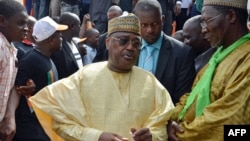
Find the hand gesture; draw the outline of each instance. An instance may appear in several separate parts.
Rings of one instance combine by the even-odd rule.
[[[152,141],[152,134],[151,134],[149,129],[148,128],[144,128],[137,130],[135,128],[131,128],[132,137],[134,141]]]
[[[176,136],[176,132],[182,133],[185,131],[178,125],[179,124],[174,121],[169,121],[167,126],[168,140],[169,141],[179,141],[178,137]]]
[[[17,86],[16,89],[17,93],[24,96],[29,96],[33,94],[35,90],[36,86],[32,79],[29,79],[26,84],[26,86]]]

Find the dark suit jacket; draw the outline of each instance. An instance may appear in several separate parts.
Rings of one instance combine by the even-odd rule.
[[[53,53],[51,57],[57,69],[58,73],[58,78],[61,79],[66,77],[72,74],[78,70],[79,69],[75,58],[70,48],[71,44],[69,44],[64,38],[62,41],[62,46],[61,50],[54,53]]]
[[[97,49],[97,53],[93,61],[93,62],[97,62],[104,61],[108,60],[108,50],[106,48],[106,42],[107,32],[105,33],[101,35],[100,35],[99,39],[99,43]]]
[[[162,45],[160,49],[158,61],[155,75],[157,79],[161,82],[168,91],[170,94],[174,103],[177,103],[182,95],[187,92],[190,92],[194,79],[196,75],[195,66],[195,54],[191,47],[190,47],[171,37],[164,35],[162,41]]]

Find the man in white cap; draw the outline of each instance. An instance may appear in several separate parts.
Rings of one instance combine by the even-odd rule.
[[[36,85],[36,88],[33,94],[29,94],[20,96],[19,104],[16,110],[16,133],[14,137],[13,141],[21,141],[19,140],[26,141],[30,140],[43,141],[50,141],[50,139],[44,131],[37,118],[34,112],[32,107],[27,98],[33,95],[41,89],[46,86],[56,81],[58,77],[57,71],[50,57],[52,53],[60,49],[61,45],[61,40],[62,40],[60,31],[65,30],[69,27],[65,25],[59,25],[55,22],[49,17],[44,17],[36,22],[34,26],[32,35],[36,41],[36,48],[30,51],[23,56],[18,65],[18,70],[15,83],[15,86],[25,85],[28,79],[32,79]]]
[[[174,108],[171,98],[168,92],[152,74],[139,68],[134,66],[137,61],[141,43],[139,18],[132,14],[128,14],[110,20],[108,24],[108,35],[106,41],[106,45],[109,52],[109,60],[103,62],[90,64],[84,67],[72,75],[64,79],[58,81],[50,85],[43,89],[34,96],[30,98],[31,103],[50,116],[53,122],[53,128],[60,136],[66,140],[97,141],[148,141],[167,141],[166,128],[165,124],[169,117],[169,111]]]
[[[170,141],[223,141],[224,137],[223,133],[227,135],[226,130],[223,131],[225,125],[250,125],[250,45],[250,34],[246,26],[248,17],[247,10],[247,0],[204,0],[202,11],[201,22],[202,32],[204,36],[210,43],[211,47],[219,47],[218,49],[211,58],[208,64],[199,72],[192,89],[191,93],[182,97],[176,107],[172,116],[172,122],[169,122],[168,131]]]

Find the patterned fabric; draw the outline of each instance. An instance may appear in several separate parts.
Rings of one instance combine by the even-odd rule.
[[[134,14],[130,13],[125,14],[127,13],[123,14],[122,16],[109,20],[108,25],[108,35],[109,35],[115,32],[131,32],[139,35],[141,34],[140,32],[141,28],[140,27],[140,23],[138,17],[137,18]]]
[[[17,51],[7,40],[4,35],[0,32],[0,121],[2,121],[6,110],[7,102],[9,97],[10,91],[14,85],[14,83],[17,71],[17,66],[16,68],[17,61],[16,57],[17,53]]]
[[[195,116],[196,101],[191,105],[180,124],[185,131],[183,134],[178,134],[179,140],[188,141],[223,141],[223,125],[229,124],[250,124],[250,87],[250,41],[248,41],[236,49],[223,60],[217,67],[214,74],[213,78],[211,82],[210,94],[211,104],[206,107],[202,116],[196,118]],[[172,116],[172,119],[177,120],[179,114],[182,110],[189,95],[188,94],[181,97],[180,102],[178,103]],[[198,74],[194,83],[194,87],[198,81],[204,73],[207,67],[206,65]]]
[[[233,8],[247,9],[247,0],[204,0],[203,6],[207,5],[211,5],[224,6],[235,7]]]
[[[133,128],[139,129],[145,127],[149,128],[152,134],[152,141],[165,141],[167,140],[165,124],[169,118],[170,112],[174,107],[169,94],[165,88],[161,84],[152,74],[136,67],[133,67],[131,72],[122,74],[115,73],[110,71],[107,66],[107,62],[100,62],[91,64],[84,67],[72,75],[64,79],[58,81],[40,91],[34,96],[30,98],[32,104],[50,116],[53,120],[53,127],[56,132],[67,141],[71,140],[92,141],[98,141],[102,132],[111,132],[116,133],[122,137],[127,138],[131,141],[130,129]],[[41,116],[35,111],[38,117]],[[52,120],[46,120],[49,122]]]

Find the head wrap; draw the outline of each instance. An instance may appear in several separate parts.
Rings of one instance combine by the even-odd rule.
[[[204,0],[203,6],[209,5],[222,6],[232,7],[234,8],[247,9],[247,0]]]
[[[112,19],[110,21],[109,19],[108,26],[108,35],[109,35],[116,32],[129,32],[134,33],[140,35],[141,35],[140,30],[140,22],[138,18],[138,17],[131,13],[122,13],[124,14],[120,16]]]

